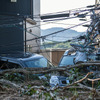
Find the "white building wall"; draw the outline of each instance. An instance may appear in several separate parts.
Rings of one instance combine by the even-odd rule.
[[[28,23],[27,24],[27,40],[35,38],[40,37],[40,0],[33,0],[33,20],[37,21],[36,22],[36,25],[32,25]],[[27,46],[30,48],[27,48],[27,51],[35,52],[39,52],[40,48],[39,46],[40,44],[40,39],[35,40],[37,39],[27,42]]]

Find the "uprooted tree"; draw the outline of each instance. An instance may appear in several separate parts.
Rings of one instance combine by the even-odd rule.
[[[98,97],[99,99],[100,89],[100,81],[99,75],[100,77],[99,70],[100,62],[86,62],[88,63],[84,63],[71,66],[56,68],[57,67],[53,68],[33,68],[15,69],[9,69],[1,71],[0,72],[0,94],[3,94],[0,96],[0,100],[2,99],[3,100],[5,94],[7,94],[6,98],[7,98],[9,94],[9,98],[14,98],[14,96],[19,100],[23,100],[20,98],[23,98],[29,100],[35,100],[33,99],[42,100],[42,99],[49,100],[60,100],[58,99],[64,100],[65,98],[69,98],[72,100],[76,100],[76,98],[79,98],[79,100],[85,100],[83,99],[91,100],[89,99],[93,100],[93,99]],[[52,88],[51,88],[49,83],[50,77],[53,75],[61,75],[67,77],[70,82],[70,83],[65,86],[62,87],[56,86]],[[93,66],[91,67],[95,68],[96,65],[97,70],[93,69],[94,70],[88,71],[86,71],[86,70],[88,66]],[[43,78],[40,79],[38,75],[40,74],[42,74],[46,77],[45,79]]]

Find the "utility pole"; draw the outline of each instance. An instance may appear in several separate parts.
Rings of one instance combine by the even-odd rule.
[[[27,46],[26,42],[27,38],[26,39],[27,35],[26,37],[27,33],[26,30],[27,32],[26,21],[26,17],[24,21],[25,23],[25,36],[24,34],[25,42],[25,53],[27,50]]]

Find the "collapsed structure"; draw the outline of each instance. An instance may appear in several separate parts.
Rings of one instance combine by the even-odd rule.
[[[93,8],[90,9],[91,15],[90,14],[91,21],[90,25],[87,25],[88,27],[86,34],[84,36],[78,37],[83,40],[85,41],[81,44],[80,45],[76,44],[71,44],[71,46],[75,49],[76,55],[74,59],[74,63],[76,64],[77,63],[85,62],[89,60],[100,60],[100,50],[99,45],[100,39],[99,35],[100,37],[100,13],[99,15],[100,8],[99,4],[97,5],[96,3],[95,7],[93,6],[89,6]]]

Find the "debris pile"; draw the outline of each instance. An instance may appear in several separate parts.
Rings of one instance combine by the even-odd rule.
[[[38,68],[19,69],[13,69],[5,70],[0,72],[0,100],[35,100],[33,99],[42,100],[69,100],[67,99],[74,100],[91,100],[100,98],[100,82],[99,73],[98,74],[92,71],[93,72],[85,72],[81,69],[83,68],[87,68],[88,65],[96,66],[100,66],[100,62],[86,62],[88,63],[84,63],[71,66],[56,68],[40,68],[40,70],[36,69]],[[68,84],[67,82],[65,86],[59,86],[59,84],[56,84],[56,86],[51,87],[50,82],[50,78],[55,75],[56,76],[63,76],[67,78],[65,79],[70,81],[69,82]],[[40,74],[42,74],[42,78],[41,76]],[[99,72],[99,70],[97,71]]]

